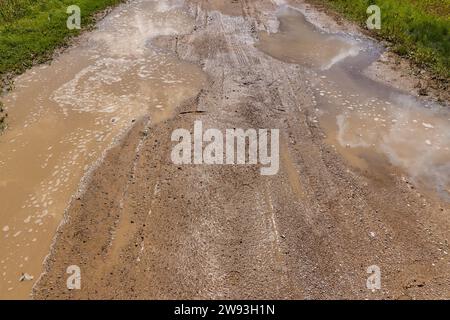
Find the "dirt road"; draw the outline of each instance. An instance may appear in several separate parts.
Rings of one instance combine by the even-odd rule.
[[[324,60],[329,64],[336,55],[305,55],[305,64],[284,61],[289,52],[258,44],[262,32],[276,32],[278,3],[267,0],[211,1],[192,0],[184,2],[168,1],[163,3],[178,5],[193,18],[193,31],[185,35],[161,35],[151,41],[181,60],[200,66],[207,78],[201,90],[174,110],[170,117],[156,121],[151,114],[140,118],[117,145],[109,151],[90,177],[83,194],[73,200],[58,231],[43,275],[34,287],[33,297],[37,299],[195,299],[290,299],[367,298],[371,299],[450,298],[450,261],[448,257],[450,232],[449,205],[434,193],[420,193],[401,166],[381,165],[364,169],[352,164],[329,140],[330,133],[321,125],[318,110],[321,96],[314,85],[323,80],[320,67]],[[171,135],[176,128],[192,129],[195,120],[201,120],[205,128],[279,128],[281,136],[280,172],[274,176],[261,176],[258,166],[240,166],[174,165],[170,157],[172,148]],[[367,267],[378,265],[382,273],[382,288],[373,292],[366,288]],[[75,264],[81,268],[81,290],[68,290],[66,268]],[[304,10],[304,2],[291,1],[292,6]]]

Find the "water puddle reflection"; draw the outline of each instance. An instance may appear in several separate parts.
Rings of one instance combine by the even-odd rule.
[[[258,48],[273,57],[286,62],[299,64],[312,69],[310,82],[315,94],[314,101],[316,108],[318,121],[325,131],[329,141],[353,165],[373,177],[382,178],[393,174],[405,174],[416,183],[437,191],[442,198],[450,201],[450,112],[441,106],[431,103],[422,103],[413,97],[363,76],[362,71],[377,59],[382,50],[374,44],[356,39],[349,39],[348,35],[334,34],[326,34],[307,21],[302,13],[285,5],[278,11],[279,29],[277,33],[261,33]]]

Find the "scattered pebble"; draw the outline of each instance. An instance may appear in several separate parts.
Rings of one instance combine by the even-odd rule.
[[[20,282],[26,281],[30,281],[34,279],[34,277],[33,276],[28,274],[29,273],[22,273],[21,277],[19,279]]]

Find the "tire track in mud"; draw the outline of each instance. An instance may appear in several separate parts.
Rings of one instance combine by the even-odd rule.
[[[34,290],[34,298],[149,299],[190,299],[389,298],[448,297],[448,261],[437,250],[448,236],[448,222],[438,204],[419,197],[405,185],[395,182],[380,184],[351,169],[330,145],[325,144],[323,132],[313,120],[314,106],[309,69],[272,59],[255,48],[256,28],[270,27],[274,5],[271,1],[239,1],[242,15],[227,15],[211,9],[205,1],[190,1],[190,11],[195,12],[196,26],[192,34],[176,37],[161,37],[157,42],[160,47],[175,50],[182,60],[201,65],[208,76],[208,83],[196,98],[185,102],[177,109],[173,118],[154,125],[137,124],[119,146],[112,150],[93,176],[88,190],[69,211],[70,221],[61,228],[45,274]],[[195,120],[202,120],[205,128],[279,128],[282,133],[284,158],[279,175],[272,177],[261,177],[257,167],[217,166],[177,166],[170,163],[171,131],[180,128],[192,129]],[[373,293],[365,289],[366,268],[374,263],[382,266],[384,290]],[[70,291],[65,288],[65,267],[77,263],[82,269],[82,290]],[[122,234],[118,239],[110,234]],[[143,146],[136,151],[140,140]],[[201,110],[203,114],[189,113]]]
[[[137,120],[144,115],[150,116],[153,123],[170,118],[174,107],[186,99],[196,95],[205,81],[205,76],[198,66],[182,63],[172,51],[163,52],[152,44],[152,39],[160,35],[174,35],[190,32],[194,22],[191,16],[182,10],[178,0],[135,0],[118,6],[90,32],[80,36],[75,45],[56,58],[51,64],[34,67],[16,79],[16,88],[4,96],[4,101],[11,115],[10,127],[2,135],[0,143],[0,221],[1,225],[0,252],[0,298],[27,298],[34,283],[42,271],[42,263],[48,253],[54,235],[70,202],[84,185],[80,180],[88,177],[97,163],[101,162],[104,153],[120,139]],[[20,281],[25,273],[28,281]]]

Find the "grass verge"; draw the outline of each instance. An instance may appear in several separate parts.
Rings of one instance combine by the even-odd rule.
[[[11,88],[14,75],[20,74],[33,65],[47,61],[51,58],[55,49],[65,46],[71,37],[78,35],[82,29],[93,24],[95,14],[109,7],[125,1],[123,0],[0,0],[0,93],[6,89]],[[68,30],[67,25],[67,20],[69,16],[66,9],[71,5],[78,5],[81,10],[81,30]],[[0,100],[0,134],[5,127],[7,115]]]
[[[67,25],[67,20],[69,16],[66,12],[69,5],[78,5],[81,10],[81,17],[82,27],[92,25],[94,14],[120,2],[124,0],[0,0],[0,78],[8,73],[19,74],[34,64],[46,61],[50,58],[55,49],[66,44],[69,38],[79,34],[81,30],[68,30]]]
[[[392,43],[392,50],[398,54],[409,58],[420,67],[430,70],[438,79],[448,81],[450,77],[450,0],[311,0],[310,2],[317,4],[323,4],[365,27],[369,15],[365,12],[370,5],[378,5],[381,10],[381,30],[371,30],[371,34]]]

